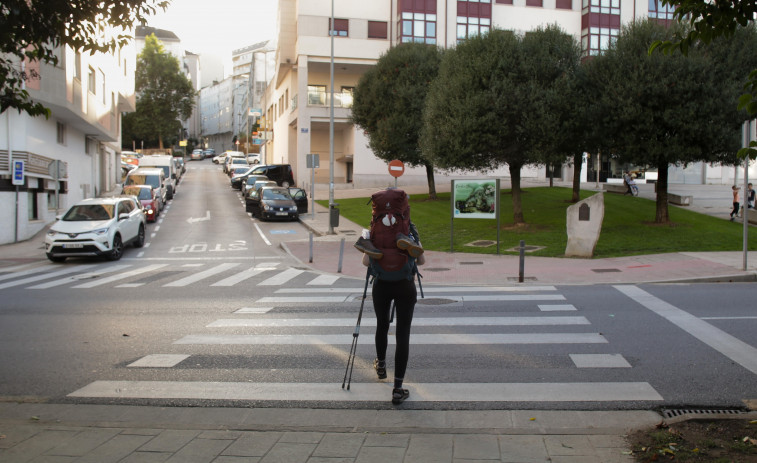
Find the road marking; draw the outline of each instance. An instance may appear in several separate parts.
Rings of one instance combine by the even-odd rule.
[[[169,264],[155,264],[149,266],[118,274],[81,285],[73,286],[73,288],[90,288],[118,281],[137,275],[153,271],[167,266]]]
[[[49,268],[57,266],[49,263],[45,265],[29,269],[31,267],[37,265],[37,263],[29,263],[8,267],[0,268],[0,273],[15,272],[19,270],[26,269],[25,272],[31,270],[33,273]],[[11,278],[15,276],[19,276],[20,272],[13,275],[3,275],[0,279],[4,279]]]
[[[36,273],[44,272],[49,270],[53,268],[61,268],[56,265],[52,265],[48,264],[30,269],[4,275],[0,275],[0,281],[24,276]],[[23,266],[17,266],[7,269],[3,269],[3,272],[8,271],[15,269],[25,267]]]
[[[462,292],[480,293],[493,292],[510,292],[533,291],[553,291],[557,289],[553,287],[535,287],[527,288],[505,287],[476,287],[454,286],[445,286],[443,287],[424,287],[424,293],[439,293]],[[299,293],[328,292],[332,293],[339,292],[344,292],[348,293],[355,292],[356,288],[284,288],[276,290],[276,293]],[[358,288],[362,291],[362,287]]]
[[[290,268],[259,283],[259,286],[280,285],[284,284],[304,272],[298,269]]]
[[[205,217],[195,218],[189,217],[186,221],[191,224],[199,222],[208,221],[211,219],[210,213],[209,209],[208,211],[207,209]]]
[[[307,283],[307,285],[330,285],[337,281],[341,277],[330,275],[319,275],[319,276]]]
[[[626,286],[616,285],[615,288],[627,296],[680,328],[753,373],[757,374],[757,348],[750,345],[696,317],[658,298],[635,286]]]
[[[362,402],[385,401],[391,394],[392,383],[352,383],[349,391],[343,389],[336,383],[276,383],[165,381],[96,381],[71,393],[68,397],[134,399],[194,399],[268,401],[320,401],[333,402],[356,401]],[[407,402],[594,402],[617,401],[662,401],[663,397],[647,382],[577,382],[573,383],[404,383],[411,392]]]
[[[243,271],[225,279],[219,281],[209,286],[222,286],[227,287],[232,286],[243,281],[253,277],[263,272],[271,270],[270,268],[265,268],[255,267]]]
[[[108,267],[95,271],[72,276],[49,282],[29,287],[28,289],[45,289],[83,280],[99,277],[101,274],[110,273],[123,270],[131,266],[127,264],[125,265],[119,265]]]
[[[84,270],[96,266],[94,265],[84,265],[78,266],[78,265],[65,268],[56,272],[47,273],[23,279],[5,283],[0,285],[0,289],[23,285],[29,283],[42,280],[56,277]]]
[[[273,309],[273,307],[261,307],[253,308],[249,307],[245,307],[233,312],[236,314],[259,314],[266,313]]]
[[[322,296],[314,297],[316,296],[306,297],[307,296],[299,297],[264,297],[257,300],[256,302],[264,304],[294,303],[301,304],[326,303],[334,303],[347,302],[352,299],[346,294],[345,296]]]
[[[705,320],[750,320],[757,319],[757,316],[734,316],[732,317],[700,317],[700,319]]]
[[[447,327],[464,326],[548,326],[571,325],[587,325],[591,323],[584,317],[467,317],[451,317],[439,318],[417,317],[412,320],[413,327],[422,326],[443,326]],[[265,319],[219,319],[205,326],[210,328],[219,327],[342,327],[355,326],[356,318],[324,318],[302,319],[281,318],[279,319],[267,318]],[[376,318],[364,318],[361,322],[361,326],[376,326]]]
[[[631,366],[621,354],[568,354],[577,368],[631,368]]]
[[[263,240],[267,245],[271,246],[271,243],[264,234],[263,232],[257,223],[254,223],[254,226],[260,235]]]
[[[212,268],[166,284],[163,287],[183,287],[217,274],[226,271],[239,265],[239,263],[223,263]]]
[[[460,333],[458,334],[411,334],[411,345],[435,345],[448,344],[452,345],[549,344],[608,343],[605,337],[598,333],[529,333],[507,334],[482,334]],[[183,345],[189,344],[196,345],[348,345],[352,343],[353,337],[349,333],[334,335],[307,335],[303,334],[281,335],[187,335],[173,343]],[[367,345],[374,345],[373,335],[358,337],[358,344]],[[395,340],[394,336],[388,336],[389,344],[394,344]]]
[[[128,367],[141,368],[169,368],[173,367],[187,358],[189,358],[189,355],[167,354],[151,354],[153,355],[148,355],[126,366]]]
[[[542,311],[576,311],[577,309],[571,304],[544,304],[542,305],[538,305],[538,308]]]

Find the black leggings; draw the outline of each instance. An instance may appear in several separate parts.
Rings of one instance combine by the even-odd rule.
[[[375,337],[377,359],[385,360],[388,343],[388,338],[390,311],[392,299],[396,304],[396,342],[394,375],[396,379],[404,379],[409,353],[410,332],[414,309],[417,299],[417,294],[414,281],[409,280],[393,281],[384,281],[376,279],[373,285],[372,292],[373,305],[377,320],[377,327]]]

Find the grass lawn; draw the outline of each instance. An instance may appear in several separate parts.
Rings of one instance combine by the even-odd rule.
[[[669,206],[671,225],[654,225],[655,203],[647,199],[613,194],[604,194],[605,212],[602,230],[594,255],[598,257],[611,257],[689,251],[741,251],[743,244],[742,223],[732,222],[693,212],[674,206]],[[567,242],[566,223],[566,209],[570,205],[571,189],[562,187],[540,187],[523,189],[522,204],[526,224],[519,227],[513,226],[511,194],[509,190],[501,190],[500,213],[500,254],[518,254],[505,250],[519,246],[520,240],[524,240],[527,246],[544,246],[544,249],[528,253],[535,256],[557,257],[563,256]],[[451,207],[449,193],[439,193],[437,201],[430,201],[427,194],[411,195],[410,202],[412,220],[418,227],[424,248],[429,250],[450,252]],[[454,252],[497,254],[497,239],[496,220],[482,219],[454,219]],[[371,216],[369,198],[338,199],[340,215],[368,229]],[[757,250],[757,229],[750,227],[749,250]],[[496,243],[487,247],[472,247],[465,244],[478,240],[490,240]],[[581,191],[582,199],[596,193],[592,191]],[[329,201],[317,201],[327,207]]]

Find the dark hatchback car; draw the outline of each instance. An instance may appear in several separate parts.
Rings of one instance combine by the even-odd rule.
[[[244,194],[245,204],[245,208],[246,212],[253,212],[253,203],[259,202],[259,192],[261,188],[266,187],[273,187],[277,186],[275,181],[267,180],[265,181],[259,181],[255,182],[253,186]]]
[[[258,216],[261,220],[272,219],[297,220],[299,215],[297,206],[289,193],[288,188],[278,187],[264,187],[259,190],[253,190],[250,196],[252,216]]]
[[[269,165],[259,165],[252,170],[251,174],[256,175],[264,175],[271,180],[276,182],[278,186],[288,187],[295,186],[291,165],[287,164],[271,164]]]

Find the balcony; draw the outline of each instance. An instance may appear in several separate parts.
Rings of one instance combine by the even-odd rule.
[[[330,103],[331,93],[322,88],[314,89],[312,87],[308,89],[308,97],[307,102],[308,106],[321,107],[330,107]],[[353,97],[352,92],[334,92],[334,108],[352,108]]]

